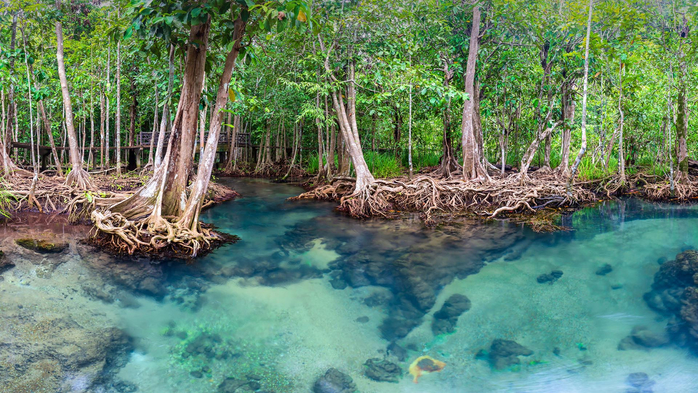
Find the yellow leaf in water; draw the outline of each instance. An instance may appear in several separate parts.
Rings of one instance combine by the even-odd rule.
[[[236,96],[234,90],[230,89],[229,90],[229,98],[231,102],[235,102],[236,100]]]
[[[305,12],[303,10],[299,10],[299,12],[297,18],[300,22],[306,22],[307,20],[307,18]]]

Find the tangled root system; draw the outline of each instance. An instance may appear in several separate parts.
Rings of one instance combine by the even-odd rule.
[[[94,210],[91,215],[94,227],[90,234],[89,242],[94,245],[115,255],[135,255],[151,257],[165,257],[183,259],[188,259],[205,255],[221,245],[236,241],[237,237],[214,231],[210,226],[200,225],[197,230],[192,230],[177,223],[164,218],[153,220],[141,220],[135,221],[129,220],[120,214],[107,211]]]
[[[356,218],[396,216],[401,211],[411,211],[422,212],[425,222],[430,223],[434,214],[440,213],[470,212],[482,216],[492,218],[514,213],[535,212],[542,208],[553,207],[575,206],[596,200],[596,194],[582,185],[574,185],[568,190],[567,179],[549,172],[538,174],[534,173],[522,180],[518,175],[512,175],[502,178],[495,178],[487,182],[468,182],[461,179],[441,179],[430,174],[420,175],[412,179],[400,178],[388,180],[377,180],[369,185],[363,190],[354,190],[354,181],[346,178],[336,179],[331,184],[318,187],[300,195],[295,199],[319,199],[340,201],[339,209]]]

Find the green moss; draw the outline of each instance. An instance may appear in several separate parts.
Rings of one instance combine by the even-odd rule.
[[[65,243],[57,242],[50,242],[46,240],[29,238],[24,238],[20,239],[16,239],[15,242],[18,245],[22,247],[39,253],[59,253],[65,250],[69,246]]]

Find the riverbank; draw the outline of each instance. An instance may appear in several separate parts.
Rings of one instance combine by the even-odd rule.
[[[453,178],[444,179],[427,170],[411,178],[404,176],[388,179],[377,179],[362,192],[356,193],[354,179],[343,177],[336,178],[328,184],[304,184],[307,191],[294,199],[313,199],[334,201],[339,204],[338,209],[355,218],[381,217],[386,218],[399,218],[404,212],[419,213],[426,225],[432,226],[456,216],[470,216],[485,219],[503,218],[526,224],[537,231],[553,231],[566,229],[558,224],[561,214],[568,214],[582,208],[592,206],[599,201],[630,196],[653,202],[688,203],[698,198],[698,177],[691,174],[679,176],[673,183],[659,176],[639,172],[622,181],[618,176],[568,183],[567,177],[548,169],[539,169],[523,177],[515,172],[492,176],[489,180],[476,182]]]

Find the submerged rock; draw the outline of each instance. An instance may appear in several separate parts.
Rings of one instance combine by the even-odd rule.
[[[0,274],[1,274],[15,266],[15,264],[7,258],[6,258],[4,254],[1,250],[0,253]]]
[[[459,316],[471,308],[471,302],[465,295],[459,294],[454,294],[445,301],[441,309],[434,314],[434,319],[432,323],[432,330],[435,335],[453,333],[455,330]]]
[[[442,288],[457,278],[462,279],[479,271],[487,262],[498,258],[511,251],[511,247],[526,240],[521,231],[513,227],[454,225],[438,229],[427,236],[419,229],[410,224],[378,223],[359,226],[337,225],[336,218],[331,216],[319,216],[293,226],[276,243],[287,249],[295,249],[299,252],[306,251],[315,239],[321,239],[326,249],[335,251],[340,256],[328,265],[330,283],[335,288],[377,286],[387,288],[389,295],[371,295],[364,301],[369,307],[386,306],[388,315],[380,326],[382,337],[390,342],[403,338],[424,321],[424,316],[431,311]],[[433,249],[444,250],[436,256]],[[393,227],[386,231],[386,225]],[[459,257],[453,257],[456,250]]]
[[[600,276],[604,276],[612,272],[613,271],[613,267],[609,264],[604,264],[603,266],[596,270],[595,274]]]
[[[670,317],[667,329],[671,339],[681,346],[687,346],[698,354],[698,252],[690,250],[678,254],[675,260],[669,261],[662,264],[659,270],[655,275],[652,290],[643,296],[649,306],[660,313]]]
[[[537,277],[537,282],[541,284],[547,283],[551,284],[558,280],[558,279],[562,277],[563,273],[561,270],[554,270],[550,272],[552,273],[547,274],[543,274]]]
[[[644,326],[635,326],[632,330],[630,335],[626,337],[619,343],[618,348],[620,350],[645,349],[661,347],[669,343],[669,339],[663,334],[653,332]]]
[[[392,342],[387,348],[387,353],[390,355],[394,356],[397,360],[401,362],[406,360],[408,356],[408,354],[407,350],[395,342]]]
[[[16,244],[24,248],[40,253],[59,253],[63,251],[68,247],[67,243],[59,242],[52,242],[44,239],[24,238],[14,240]]]
[[[2,325],[6,332],[13,332],[13,338],[0,347],[0,391],[15,392],[64,392],[75,391],[70,386],[82,386],[81,391],[93,391],[95,387],[112,381],[115,373],[127,362],[129,354],[133,348],[132,341],[122,330],[115,328],[85,328],[68,316],[57,318],[47,318],[29,313],[26,309],[17,314],[5,313],[2,318]],[[5,359],[11,359],[11,367],[3,367]]]
[[[364,364],[365,368],[364,374],[371,379],[380,382],[391,382],[395,383],[399,382],[399,378],[402,374],[402,371],[398,365],[389,361],[376,358],[368,359]]]
[[[346,374],[334,368],[330,368],[327,372],[316,381],[313,387],[313,393],[353,393],[357,391],[357,387],[354,383],[352,378]]]
[[[653,387],[656,381],[651,380],[646,373],[639,372],[637,373],[633,373],[628,376],[626,380],[627,385],[631,386],[631,388],[627,389],[625,393],[652,393],[653,391],[652,387]]]
[[[520,364],[520,360],[517,356],[529,356],[533,354],[533,351],[511,340],[495,339],[491,345],[489,351],[481,350],[476,354],[476,359],[488,360],[495,369],[501,370],[514,365]]]

